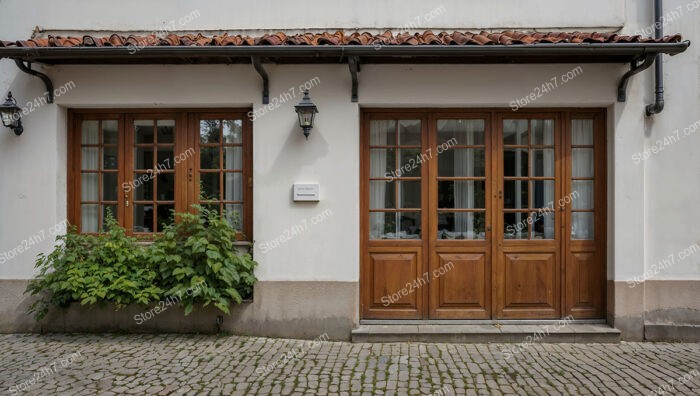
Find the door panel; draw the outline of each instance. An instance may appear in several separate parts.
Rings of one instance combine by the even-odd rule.
[[[422,315],[423,294],[421,289],[428,284],[417,279],[423,279],[422,271],[421,248],[399,250],[392,248],[376,248],[370,251],[368,259],[368,271],[370,288],[368,301],[364,304],[365,312],[365,317],[376,317],[400,319],[419,319]]]
[[[504,273],[505,283],[504,287],[505,295],[502,311],[502,318],[520,318],[549,316],[554,317],[558,312],[558,294],[555,293],[557,284],[556,255],[552,253],[506,253],[505,258],[505,264]]]
[[[432,277],[430,288],[431,309],[430,314],[431,318],[450,319],[484,319],[490,317],[490,291],[488,287],[489,279],[485,254],[480,252],[470,253],[463,253],[461,248],[457,253],[437,253],[434,258],[437,268],[431,273]]]

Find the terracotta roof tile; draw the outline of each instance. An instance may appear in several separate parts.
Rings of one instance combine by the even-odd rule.
[[[435,33],[429,30],[422,33],[405,33],[394,34],[389,31],[375,35],[365,32],[346,33],[341,31],[333,33],[327,32],[314,34],[310,33],[288,35],[283,32],[256,37],[226,34],[209,37],[198,34],[177,35],[172,33],[164,37],[123,35],[113,34],[108,37],[97,37],[86,35],[82,37],[65,37],[48,35],[48,38],[40,38],[16,41],[0,41],[0,47],[94,47],[117,46],[242,46],[259,45],[264,46],[341,45],[506,45],[552,43],[674,43],[682,41],[679,34],[668,36],[658,40],[637,35],[631,36],[622,36],[614,33],[598,32],[591,33],[573,32],[529,33],[518,31],[506,31],[499,33],[482,31],[478,33],[469,32]]]

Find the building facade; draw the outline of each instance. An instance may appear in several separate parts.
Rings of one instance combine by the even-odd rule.
[[[335,3],[317,1],[243,6],[237,2],[122,2],[116,7],[75,0],[56,2],[36,0],[0,3],[0,88],[11,92],[24,112],[22,135],[0,132],[0,297],[0,330],[35,331],[38,325],[24,312],[30,301],[23,291],[34,272],[35,255],[50,250],[55,236],[70,222],[85,232],[98,231],[109,208],[134,235],[158,232],[171,209],[182,210],[197,201],[203,189],[221,209],[239,210],[258,266],[254,298],[227,319],[237,331],[260,335],[313,338],[325,333],[342,340],[366,320],[493,323],[514,320],[546,321],[567,317],[605,322],[620,330],[624,339],[687,339],[697,335],[700,322],[700,210],[693,200],[700,194],[700,56],[694,42],[700,38],[700,2],[689,0],[668,0],[663,4],[666,39],[644,40],[654,34],[653,2],[626,0],[575,2],[408,1]],[[620,82],[631,67],[650,62],[662,52],[665,109],[649,117],[644,109],[655,101],[654,66],[632,76],[620,95]],[[294,111],[307,89],[319,111],[307,140]],[[51,104],[43,80],[20,70],[14,60],[48,76],[54,86]],[[317,197],[295,199],[294,184],[310,188]],[[95,52],[120,47],[122,52]],[[155,178],[147,169],[162,169]]]

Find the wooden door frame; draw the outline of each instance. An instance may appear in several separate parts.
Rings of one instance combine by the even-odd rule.
[[[595,268],[599,277],[596,281],[600,288],[600,301],[596,309],[588,308],[576,310],[571,301],[570,290],[567,286],[567,264],[571,247],[569,226],[572,218],[569,210],[557,211],[559,226],[556,230],[560,238],[556,253],[559,257],[557,268],[557,283],[558,295],[555,299],[559,310],[559,318],[569,314],[577,318],[605,318],[607,304],[606,286],[607,253],[607,111],[602,108],[565,108],[519,109],[516,113],[506,108],[360,108],[360,234],[359,242],[360,258],[360,319],[368,318],[369,278],[367,259],[370,247],[369,234],[369,195],[367,176],[369,172],[369,123],[372,116],[389,117],[396,114],[407,115],[412,119],[417,119],[419,114],[427,120],[427,125],[422,126],[423,133],[429,135],[421,138],[425,147],[433,147],[434,140],[433,121],[438,114],[459,116],[482,113],[488,114],[489,127],[484,138],[491,140],[490,159],[486,161],[491,170],[491,181],[487,176],[487,202],[495,200],[503,177],[498,177],[500,143],[495,141],[500,132],[495,132],[494,128],[502,128],[498,125],[499,115],[512,114],[512,118],[525,117],[539,114],[558,117],[558,124],[555,128],[555,139],[560,139],[559,147],[555,146],[555,192],[562,198],[571,192],[570,161],[570,146],[571,120],[579,116],[594,118],[595,160],[595,223],[593,247],[596,253]],[[430,192],[426,194],[433,172],[430,164],[428,177],[422,175],[422,207],[422,224],[421,253],[423,268],[428,268],[433,260],[431,256],[435,247],[432,223],[436,220],[430,220],[435,199]],[[496,320],[497,298],[493,284],[498,277],[495,253],[499,237],[494,234],[497,222],[503,222],[502,210],[492,205],[492,210],[486,209],[486,222],[492,224],[491,239],[491,267],[490,278],[492,285],[490,289],[491,318]],[[423,289],[423,312],[418,318],[427,320],[430,316],[428,287]],[[384,242],[384,246],[400,246],[404,241],[394,242]],[[426,229],[430,236],[425,244]],[[388,316],[382,319],[393,319]]]

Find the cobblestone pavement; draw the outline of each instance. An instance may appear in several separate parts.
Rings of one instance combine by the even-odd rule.
[[[285,340],[234,336],[174,335],[0,335],[0,393],[43,395],[185,394],[190,395],[304,394],[323,395],[399,395],[506,394],[537,395],[562,394],[647,395],[665,384],[667,394],[699,395],[700,389],[700,344],[640,343],[600,344],[534,344],[508,357],[502,351],[517,344],[426,344],[418,343],[356,344],[344,342]]]

